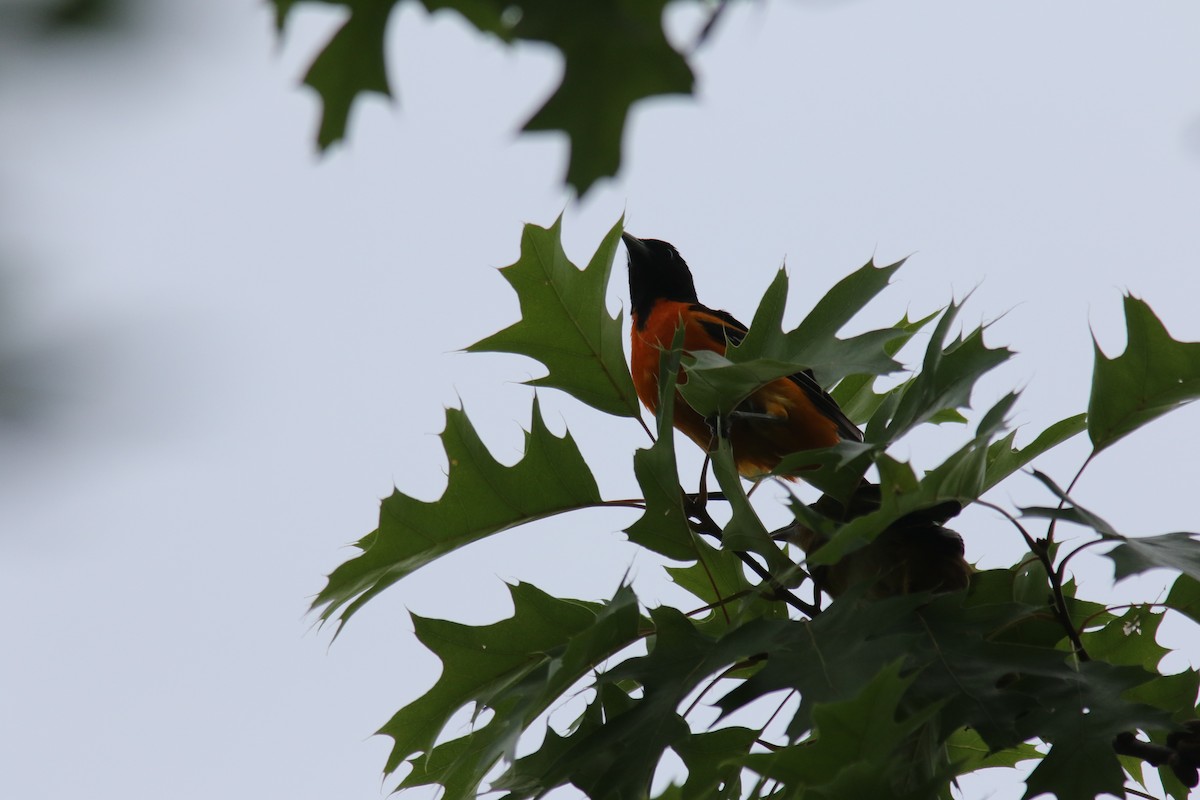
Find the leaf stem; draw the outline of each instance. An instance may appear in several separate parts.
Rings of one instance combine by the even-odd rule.
[[[1163,608],[1171,611],[1171,606],[1164,603],[1128,603],[1112,606],[1107,606],[1101,610],[1090,615],[1083,620],[1080,625],[1081,630],[1085,629],[1092,620],[1103,615],[1120,610],[1125,610],[1137,608]]]
[[[1069,495],[1085,470],[1097,454],[1097,450],[1093,450],[1084,461],[1062,494]],[[1048,543],[1053,543],[1056,527],[1057,517],[1052,517],[1048,525],[1046,539]],[[1066,496],[1060,498],[1058,506],[1059,511],[1063,509],[1066,502]]]
[[[605,500],[593,505],[589,507],[614,507],[633,508],[641,510],[645,510],[647,506],[644,499],[634,498],[629,499],[611,500]]]
[[[759,729],[759,737],[765,733],[766,729],[781,712],[786,704],[793,696],[797,694],[797,690],[792,689],[783,699],[775,710]],[[756,741],[769,749],[775,749],[780,746],[770,744],[759,738]]]
[[[1090,547],[1101,544],[1112,543],[1112,539],[1096,539],[1084,543],[1079,546],[1066,555],[1060,562],[1058,569],[1060,581],[1064,579],[1065,573],[1065,569],[1067,562],[1082,551]]]
[[[693,56],[699,49],[709,38],[715,26],[726,9],[729,0],[718,0],[716,6],[712,11],[699,32],[688,51],[686,55]]]
[[[732,621],[727,606],[727,599],[722,596],[720,590],[708,564],[698,546],[696,552],[697,560],[703,569],[711,587],[717,598],[717,603],[712,605],[720,608],[727,624],[732,625]],[[695,539],[696,534],[692,532],[693,544],[696,544],[698,540]]]
[[[756,593],[754,589],[745,589],[734,593],[727,597],[722,597],[717,601],[686,612],[683,616],[693,617],[718,608],[723,608],[730,603],[752,594]],[[726,614],[727,623],[730,621]]]

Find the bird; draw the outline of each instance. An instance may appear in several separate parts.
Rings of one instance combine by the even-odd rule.
[[[653,413],[657,409],[659,364],[663,351],[670,349],[678,326],[683,325],[683,351],[709,350],[724,355],[728,346],[743,342],[748,328],[727,312],[700,304],[689,267],[672,244],[654,239],[640,239],[626,233],[621,236],[627,250],[632,323],[631,344],[631,373],[638,398]],[[809,369],[767,383],[748,396],[729,417],[729,435],[738,472],[749,479],[768,475],[785,456],[795,452],[832,446],[842,440],[863,441],[863,434],[813,376]],[[713,441],[713,425],[676,395],[674,426],[707,452]],[[686,383],[686,376],[681,368],[677,381]]]
[[[684,352],[707,350],[722,354],[745,339],[747,327],[727,312],[700,304],[689,267],[673,245],[657,239],[643,239],[622,233],[627,252],[631,313],[631,374],[638,398],[653,414],[658,407],[660,358],[672,347],[678,327],[682,326]],[[848,554],[835,564],[814,569],[814,581],[833,598],[856,584],[870,582],[869,598],[921,592],[954,591],[967,587],[972,570],[965,560],[962,537],[943,525],[962,508],[952,501],[910,513],[890,525],[870,545]],[[754,480],[770,474],[785,456],[801,451],[832,446],[843,440],[863,442],[863,433],[816,380],[810,369],[771,381],[754,391],[729,415],[728,428],[736,468],[743,477]],[[880,487],[864,479],[844,503],[826,493],[809,508],[841,525],[880,508]],[[676,393],[673,425],[708,453],[712,448],[715,427]],[[776,538],[798,545],[810,556],[827,540],[797,520]],[[687,381],[682,367],[676,380]]]
[[[949,592],[968,588],[973,570],[966,561],[963,537],[944,525],[963,509],[958,501],[944,501],[933,506],[908,513],[892,523],[866,546],[847,554],[835,564],[810,566],[809,571],[818,587],[834,599],[856,585],[866,584],[865,597],[875,599],[924,592]],[[862,481],[845,504],[824,493],[809,509],[841,525],[880,509],[882,492],[877,484]],[[776,538],[797,545],[808,555],[816,553],[827,539],[798,520],[778,533]]]

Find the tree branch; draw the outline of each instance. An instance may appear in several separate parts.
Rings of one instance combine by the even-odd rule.
[[[1087,661],[1091,659],[1082,642],[1079,632],[1071,621],[1062,587],[1063,581],[1063,573],[1056,569],[1050,556],[1048,542],[1035,540],[1014,516],[1002,507],[978,498],[975,502],[1002,515],[1015,526],[1024,538],[1031,552],[1042,564],[1047,574],[1053,597],[1052,610],[1071,643],[1076,657],[1081,661]]]

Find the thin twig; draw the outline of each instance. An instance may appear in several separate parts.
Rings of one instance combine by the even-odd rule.
[[[681,715],[685,720],[701,701],[706,694],[715,687],[717,683],[725,677],[725,675],[734,667],[730,667],[730,669],[714,676],[710,680],[707,686],[702,690],[688,707]]]
[[[1152,795],[1140,791],[1129,786],[1125,786],[1124,789],[1127,794],[1131,794],[1141,798],[1145,798],[1145,800],[1160,800],[1160,799]]]
[[[771,596],[784,602],[811,617],[819,613],[819,608],[802,600],[784,586],[765,568],[744,551],[733,550],[733,553],[771,589]],[[688,514],[692,521],[693,528],[697,533],[710,536],[721,542],[723,537],[723,530],[708,513],[706,507],[691,501],[688,505]]]
[[[637,418],[643,429],[646,433],[652,442],[656,442],[656,437],[640,414],[639,414]]]

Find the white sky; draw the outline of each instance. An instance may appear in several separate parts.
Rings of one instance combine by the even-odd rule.
[[[654,562],[622,540],[632,511],[555,519],[494,538],[430,567],[379,597],[353,620],[333,647],[304,614],[308,600],[375,522],[378,500],[393,488],[432,500],[443,488],[442,408],[461,402],[501,460],[516,460],[532,394],[517,383],[541,370],[522,358],[454,352],[517,319],[516,298],[494,269],[516,259],[521,223],[549,224],[564,207],[567,251],[581,263],[623,211],[633,234],[672,240],[693,267],[701,299],[747,318],[784,257],[790,268],[794,318],[833,282],[874,255],[882,263],[915,254],[863,326],[929,310],[974,288],[965,321],[995,320],[988,338],[1021,354],[982,387],[977,408],[1014,385],[1028,386],[1015,419],[1031,434],[1087,405],[1092,327],[1110,355],[1122,348],[1121,291],[1147,298],[1176,338],[1199,341],[1197,237],[1200,204],[1200,7],[1191,2],[783,2],[736,5],[697,60],[698,98],[649,101],[632,114],[623,173],[577,204],[559,187],[566,151],[559,136],[513,137],[555,82],[558,66],[545,48],[503,49],[447,16],[430,17],[406,5],[389,30],[389,66],[399,106],[371,99],[352,116],[350,144],[321,160],[312,154],[316,99],[295,85],[335,15],[301,7],[281,47],[265,5],[213,1],[146,7],[131,37],[61,42],[4,39],[0,60],[0,268],[9,347],[56,356],[55,398],[31,425],[0,427],[0,600],[9,611],[0,664],[0,790],[3,798],[377,798],[388,741],[368,735],[436,679],[438,664],[413,638],[405,610],[479,624],[507,614],[505,581],[528,580],[555,594],[607,598],[630,568],[646,602],[675,601]],[[1130,534],[1196,529],[1194,455],[1200,412],[1189,407],[1106,452],[1083,480],[1076,495]],[[610,497],[636,494],[628,461],[643,432],[547,391],[541,395],[551,427],[570,426]],[[994,567],[1017,558],[1017,537],[988,514],[969,512],[958,521],[972,559]],[[1107,591],[1108,562],[1097,559],[1080,567],[1095,596],[1153,599],[1164,581],[1157,575]],[[898,450],[928,468],[958,437],[939,431]],[[1087,451],[1082,440],[1040,465],[1065,482]],[[967,798],[1020,796],[1016,783],[968,782]],[[994,493],[997,500],[1047,501],[1025,477]],[[624,269],[619,263],[609,305],[624,304]],[[685,35],[697,17],[678,12],[672,26]],[[698,470],[699,456],[682,442],[685,469]]]

